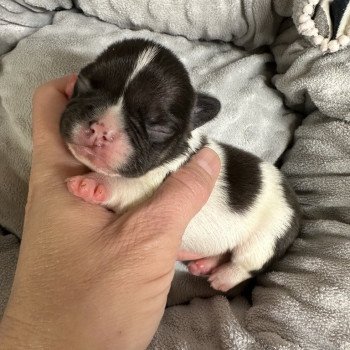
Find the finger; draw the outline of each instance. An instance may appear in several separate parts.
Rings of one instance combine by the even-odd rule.
[[[167,241],[170,245],[175,246],[180,239],[186,227],[191,220],[207,201],[213,188],[220,171],[220,161],[218,156],[212,149],[205,148],[197,154],[185,165],[181,169],[169,176],[156,192],[153,197],[138,208],[136,213],[137,217],[140,217],[139,221],[143,223],[142,232],[142,237],[164,234]],[[134,233],[140,235],[140,231]]]
[[[220,171],[220,160],[217,154],[212,150],[208,148],[204,148],[179,170],[168,177],[152,197],[134,210],[116,220],[112,225],[112,232],[115,232],[114,226],[120,227],[121,220],[125,220],[126,230],[119,231],[119,236],[122,241],[130,242],[132,246],[130,251],[139,250],[139,254],[147,254],[157,258],[166,256],[168,263],[173,264],[180,246],[182,236],[189,222],[203,206],[208,199],[213,188]]]
[[[66,94],[66,90],[71,82],[72,80],[72,76],[67,76],[51,81],[39,87],[35,92],[33,98],[33,106],[32,110],[33,124],[33,139],[34,147],[45,147],[52,145],[52,139],[56,140],[60,138],[58,132],[59,122],[62,114],[68,102],[68,97]]]
[[[208,148],[204,148],[194,156],[187,164],[167,178],[153,198],[152,205],[156,207],[163,208],[163,214],[168,215],[170,220],[176,220],[179,225],[186,226],[189,222],[198,212],[207,201],[213,188],[220,171],[220,161],[218,155],[212,150]]]
[[[33,97],[33,108],[32,112],[33,118],[33,171],[37,170],[40,174],[49,173],[49,176],[59,176],[63,182],[67,177],[82,173],[85,168],[79,162],[75,160],[67,149],[59,132],[59,125],[61,116],[68,102],[68,96],[72,91],[77,78],[76,75],[70,75],[49,82],[37,89]],[[71,167],[78,171],[70,171]]]

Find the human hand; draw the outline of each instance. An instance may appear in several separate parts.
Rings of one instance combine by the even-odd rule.
[[[167,296],[174,273],[174,265],[185,227],[207,200],[219,173],[220,163],[216,154],[207,148],[200,152],[188,164],[168,178],[151,199],[119,217],[104,208],[81,201],[67,191],[65,179],[72,176],[84,174],[88,170],[74,159],[66,149],[59,134],[59,121],[75,82],[75,77],[66,77],[46,83],[36,91],[33,101],[33,156],[22,244],[11,296],[0,327],[1,349],[108,349],[145,349],[154,335],[164,311]]]

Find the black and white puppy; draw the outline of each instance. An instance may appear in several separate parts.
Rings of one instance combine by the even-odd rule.
[[[283,255],[298,233],[300,216],[296,198],[277,168],[253,155],[242,150],[216,142],[199,133],[196,129],[216,116],[221,108],[218,99],[194,91],[187,72],[183,65],[171,51],[153,42],[139,39],[119,42],[112,45],[93,62],[81,70],[72,98],[62,116],[60,128],[65,141],[74,156],[93,171],[87,175],[74,177],[68,180],[68,189],[75,195],[89,202],[99,204],[118,212],[124,211],[150,196],[171,172],[175,171],[203,146],[211,147],[221,157],[222,167],[219,178],[207,203],[189,224],[183,237],[182,248],[209,257],[188,263],[189,271],[196,275],[209,275],[208,280],[214,289],[226,291],[265,268],[275,259]],[[221,257],[230,253],[230,259],[223,264]]]

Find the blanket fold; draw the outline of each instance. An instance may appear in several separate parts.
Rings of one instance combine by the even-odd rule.
[[[191,40],[201,39],[206,40],[220,40],[228,42],[233,42],[237,45],[251,49],[272,43],[282,18],[274,9],[275,5],[279,13],[285,12],[287,7],[287,0],[244,0],[232,0],[228,1],[214,0],[204,4],[202,0],[179,0],[175,2],[159,0],[133,0],[128,2],[103,0],[77,0],[76,4],[83,12],[114,24],[121,28],[142,29],[148,29],[161,33],[184,36]]]
[[[0,41],[0,55],[4,54],[14,47],[21,39],[32,34],[38,29],[51,23],[54,12],[51,12],[58,8],[67,9],[71,8],[73,5],[71,0],[57,0],[43,1],[37,0],[19,0],[15,1],[7,0],[0,0],[0,24],[1,28]]]

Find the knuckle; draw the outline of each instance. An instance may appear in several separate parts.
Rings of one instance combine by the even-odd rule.
[[[174,180],[178,182],[183,188],[187,194],[189,198],[187,199],[194,199],[199,197],[203,198],[207,197],[210,191],[210,180],[209,176],[202,171],[199,167],[190,167],[188,166],[183,168],[176,174],[174,174]]]
[[[141,228],[147,227],[151,227],[152,231],[157,232],[161,232],[166,231],[173,225],[173,220],[169,220],[169,218],[175,217],[177,212],[176,207],[167,203],[160,202],[150,203],[147,205],[142,207],[139,213],[138,218],[138,226]]]
[[[148,212],[144,210],[139,210],[141,211],[133,213],[132,217],[128,218],[120,231],[118,241],[119,250],[118,255],[123,257],[125,259],[135,256],[135,254],[140,257],[148,256],[153,254],[163,245],[164,238],[168,232],[167,227],[159,216],[153,215],[151,218]]]

